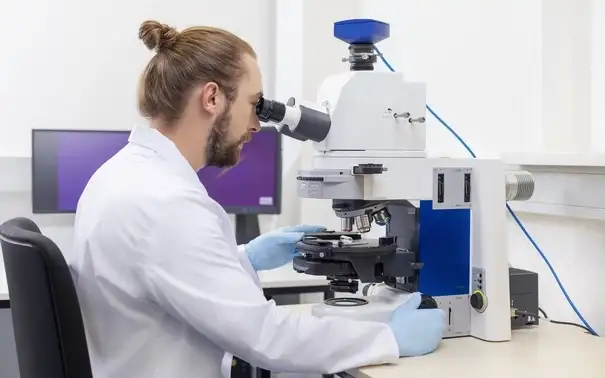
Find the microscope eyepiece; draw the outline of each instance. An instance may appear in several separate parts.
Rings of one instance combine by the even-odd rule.
[[[286,105],[280,102],[272,100],[268,100],[263,97],[262,96],[256,106],[256,113],[258,117],[261,122],[269,122],[278,123],[282,122],[285,116],[286,112]]]
[[[261,97],[256,106],[256,114],[260,122],[272,123],[277,125],[280,133],[295,139],[302,141],[311,140],[315,142],[320,142],[324,140],[329,133],[331,122],[329,115],[321,111],[300,105],[295,107],[294,97],[290,99],[287,104]]]

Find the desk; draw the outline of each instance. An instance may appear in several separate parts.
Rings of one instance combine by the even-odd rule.
[[[291,263],[282,267],[268,271],[259,272],[258,274],[265,296],[271,297],[275,295],[286,294],[323,293],[329,295],[329,281],[324,277],[307,275],[299,273],[293,270]],[[4,303],[8,308],[9,296],[7,292],[0,292],[0,309]]]
[[[356,378],[407,378],[428,377],[459,378],[516,378],[525,377],[548,378],[571,378],[575,377],[590,378],[605,378],[605,338],[590,336],[581,329],[574,327],[543,322],[535,328],[513,331],[511,342],[494,343],[486,342],[469,337],[450,339],[445,339],[437,350],[431,354],[421,357],[400,359],[397,364],[359,368],[347,372],[342,375]],[[310,305],[286,306],[294,311],[310,311]]]

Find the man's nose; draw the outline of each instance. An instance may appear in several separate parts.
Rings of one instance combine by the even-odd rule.
[[[261,127],[260,122],[261,121],[255,120],[257,121],[253,121],[251,126],[250,128],[251,132],[259,132]]]

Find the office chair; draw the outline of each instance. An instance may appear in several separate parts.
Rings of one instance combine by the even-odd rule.
[[[80,307],[72,277],[64,257],[56,244],[42,234],[38,226],[28,218],[14,218],[0,225],[0,245],[2,250],[8,285],[20,376],[22,378],[92,378],[92,374],[85,333]]]

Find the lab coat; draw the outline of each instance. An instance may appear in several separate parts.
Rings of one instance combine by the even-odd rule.
[[[265,299],[257,276],[243,248],[237,246],[228,215],[207,193],[194,171],[172,142],[157,131],[148,127],[136,127],[131,134],[128,145],[100,168],[90,180],[79,201],[75,222],[74,249],[68,259],[81,303],[94,375],[98,378],[189,378],[229,376],[233,354],[259,367],[278,372],[333,373],[364,365],[394,362],[398,357],[398,347],[391,329],[384,324],[330,318],[318,319],[309,315],[290,312]]]

